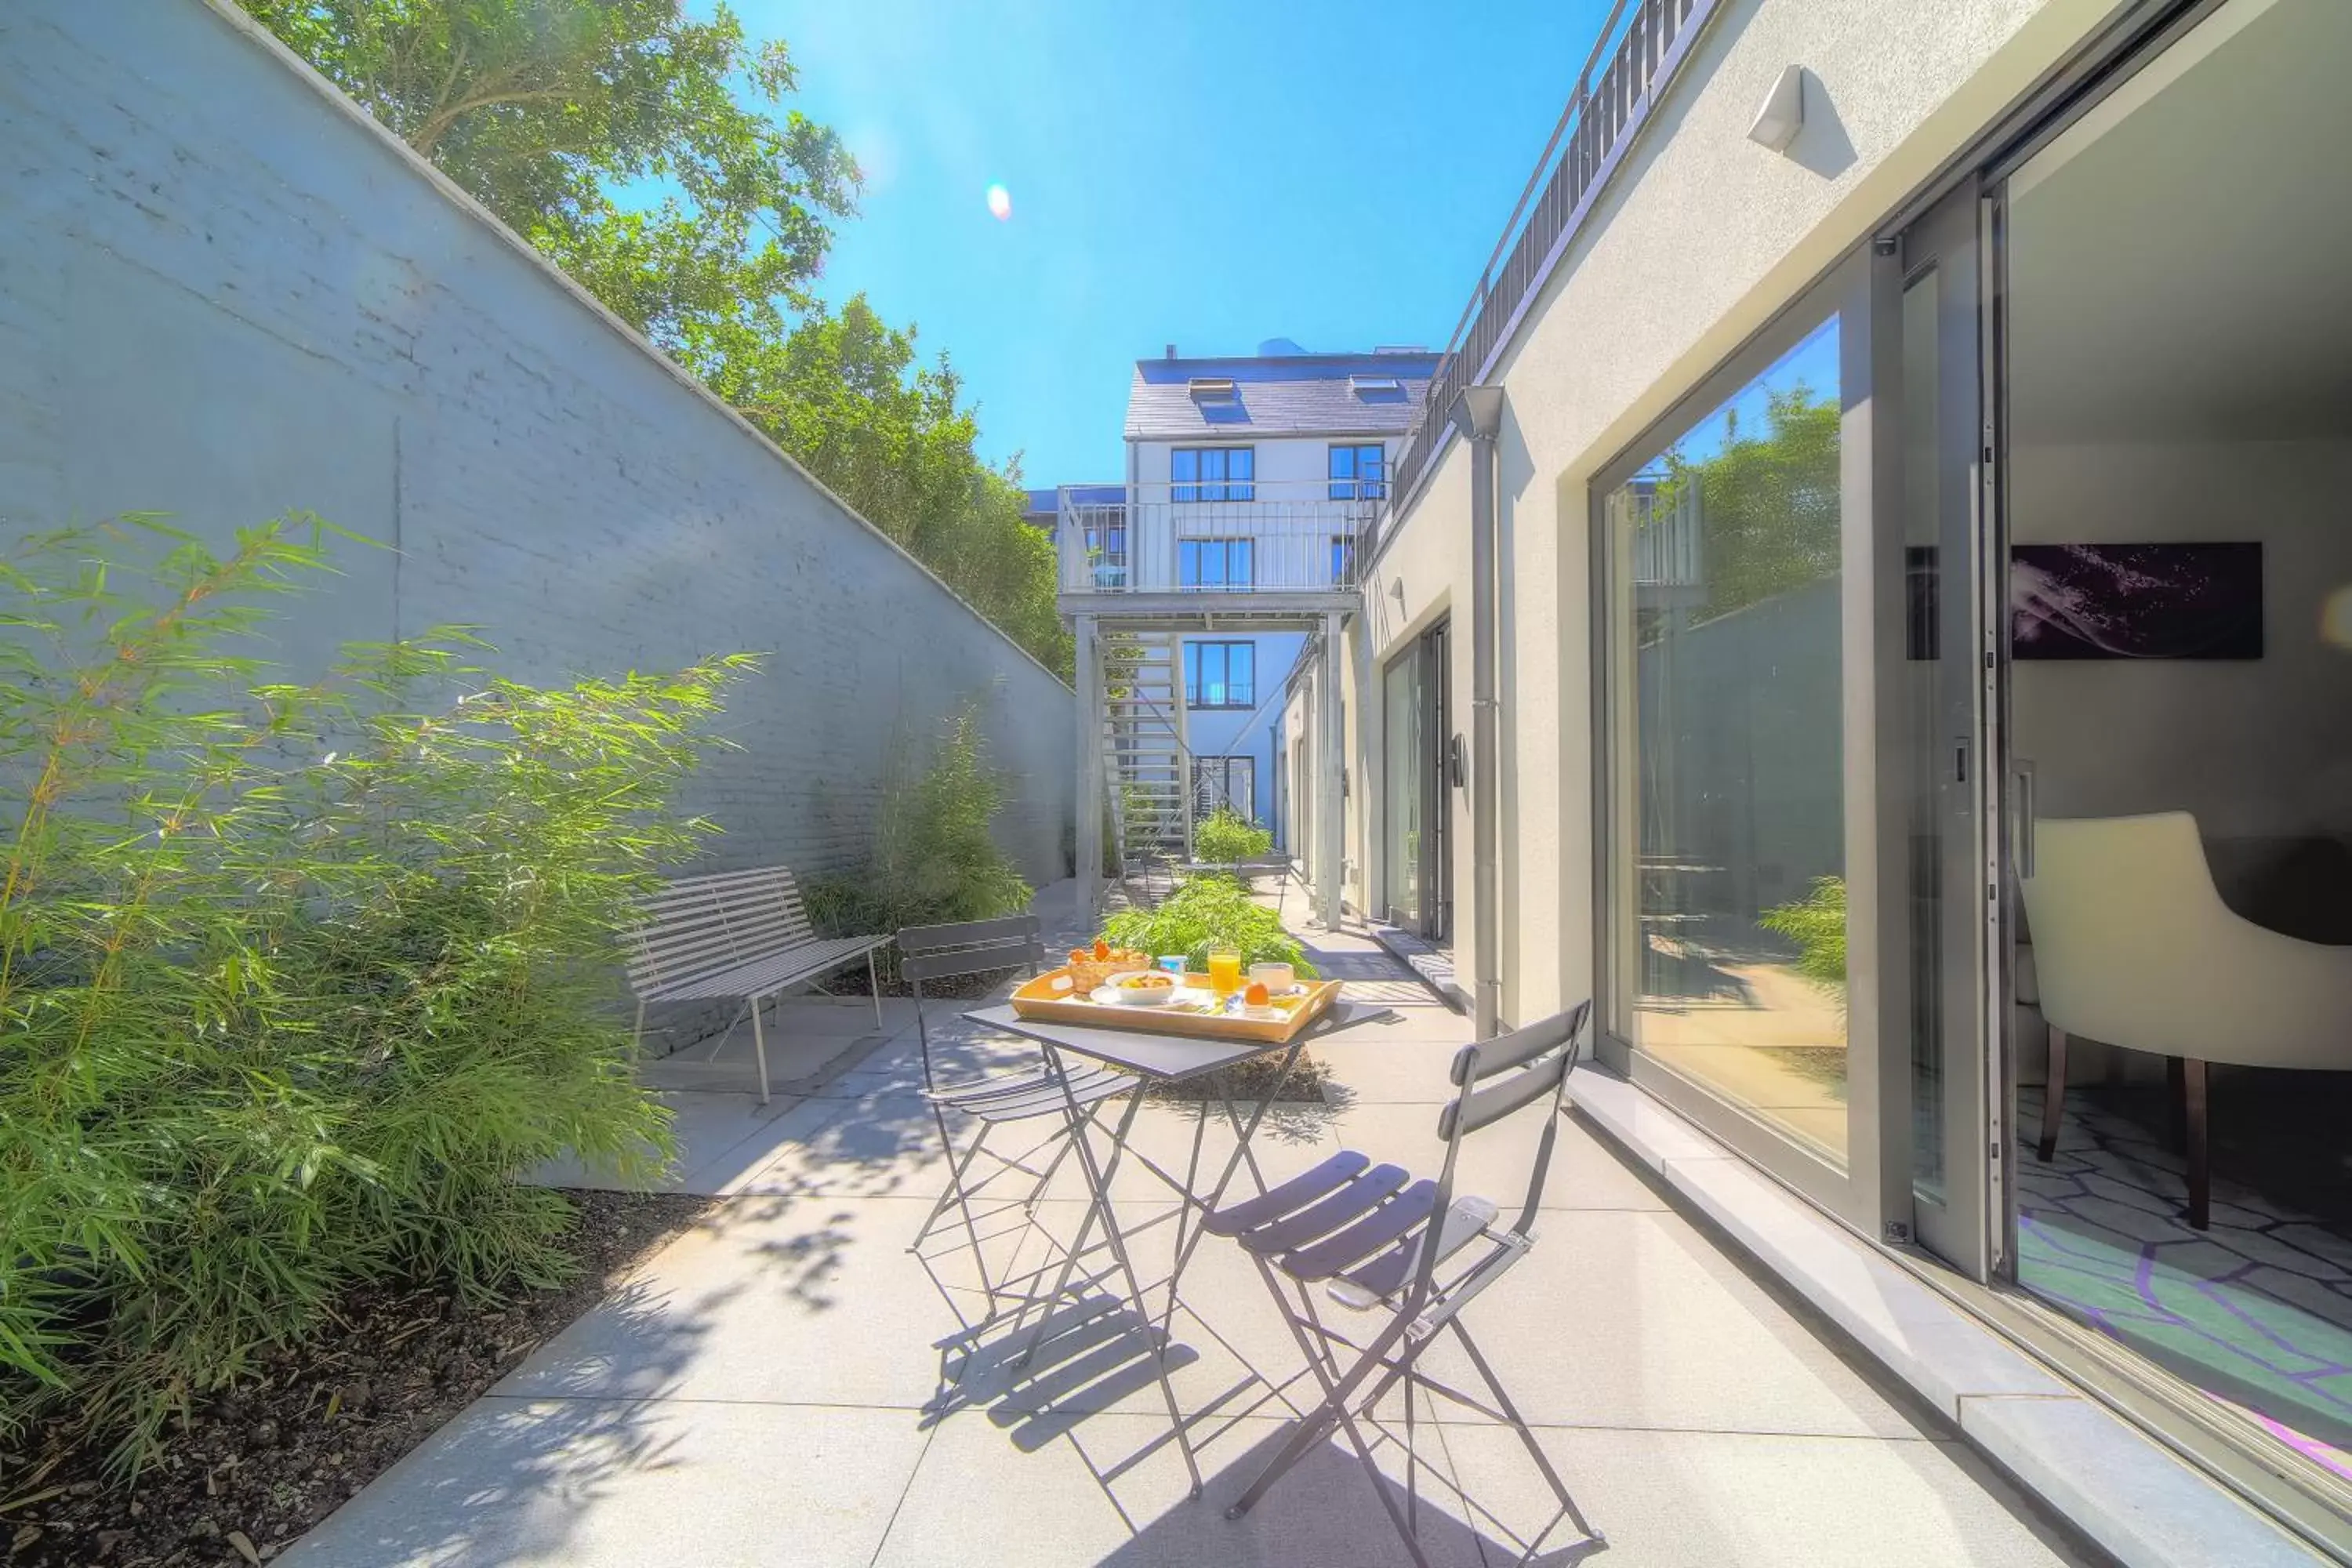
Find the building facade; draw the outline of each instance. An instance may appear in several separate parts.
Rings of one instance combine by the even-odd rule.
[[[1332,608],[1352,603],[1358,544],[1388,497],[1388,468],[1426,388],[1436,356],[1414,349],[1314,355],[1277,340],[1250,356],[1162,357],[1136,363],[1125,426],[1126,469],[1122,484],[1065,487],[1056,497],[1064,610],[1092,631],[1108,669],[1102,761],[1120,851],[1189,856],[1191,824],[1223,807],[1266,826],[1286,851],[1301,854],[1301,804],[1279,744],[1286,686]]]
[[[2352,142],[2352,10],[2326,0],[1664,0],[1619,7],[1399,449],[1343,623],[1344,655],[1293,680],[1281,731],[1290,781],[1343,773],[1340,825],[1297,837],[1361,915],[1444,933],[1483,1028],[1527,1022],[1593,996],[1601,1060],[1640,1094],[1876,1247],[2309,1544],[2342,1550],[2352,1498],[2352,538],[2337,514],[2352,460],[2352,317],[2332,306],[2352,216],[2339,155]]]

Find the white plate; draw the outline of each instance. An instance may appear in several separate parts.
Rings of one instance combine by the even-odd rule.
[[[1178,988],[1138,994],[1122,991],[1115,985],[1108,984],[1090,993],[1090,1001],[1108,1005],[1139,1006],[1160,1006],[1167,1005],[1178,993]]]

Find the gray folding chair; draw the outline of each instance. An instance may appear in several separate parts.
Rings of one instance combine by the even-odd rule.
[[[979,1222],[1014,1205],[1010,1203],[976,1216],[971,1200],[993,1182],[1018,1170],[1034,1179],[1017,1205],[1031,1213],[1070,1149],[1072,1104],[1087,1109],[1087,1124],[1099,1102],[1135,1089],[1139,1079],[1101,1067],[1071,1071],[1066,1089],[1055,1068],[1040,1054],[1037,1068],[993,1073],[973,1081],[942,1088],[936,1077],[924,1012],[923,982],[1021,966],[1036,975],[1043,957],[1036,916],[1025,915],[998,920],[904,929],[896,933],[902,975],[913,984],[925,1088],[951,1169],[947,1185],[909,1247],[918,1252],[951,1205],[958,1208],[992,1312],[999,1283],[990,1279]],[[991,1133],[999,1124],[1053,1118],[1055,1131],[1020,1154],[1008,1156],[985,1148]],[[979,1134],[959,1157],[946,1119],[951,1110],[977,1121]],[[978,1182],[970,1181],[971,1171],[984,1151],[998,1167]],[[1042,1172],[1029,1163],[1048,1147],[1055,1151]]]
[[[1415,1181],[1404,1169],[1346,1151],[1262,1195],[1218,1209],[1202,1222],[1207,1233],[1234,1239],[1251,1255],[1325,1394],[1226,1515],[1239,1518],[1337,1426],[1344,1429],[1415,1563],[1428,1567],[1416,1538],[1419,1465],[1412,1446],[1416,1391],[1424,1388],[1504,1421],[1515,1431],[1560,1504],[1560,1510],[1523,1549],[1520,1563],[1529,1561],[1565,1518],[1593,1543],[1600,1542],[1460,1318],[1462,1308],[1527,1256],[1558,1131],[1559,1112],[1591,1007],[1589,1004],[1458,1052],[1450,1070],[1457,1092],[1441,1112],[1437,1131],[1446,1151],[1438,1179]],[[1547,1114],[1522,1208],[1506,1226],[1491,1200],[1454,1194],[1456,1163],[1463,1140],[1535,1103]],[[1400,1382],[1403,1382],[1407,1501],[1402,1511],[1382,1479],[1362,1425],[1379,1426],[1371,1412]],[[1423,1352],[1450,1329],[1494,1399],[1494,1408],[1416,1370]],[[1353,1314],[1380,1315],[1380,1326],[1361,1343],[1321,1321],[1311,1286]],[[1463,1503],[1499,1528],[1501,1522],[1465,1497]]]

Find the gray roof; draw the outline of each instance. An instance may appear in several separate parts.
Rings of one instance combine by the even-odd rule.
[[[1125,434],[1129,440],[1206,439],[1226,441],[1255,435],[1402,435],[1411,426],[1439,360],[1436,354],[1417,353],[1294,355],[1139,360],[1131,384]],[[1230,400],[1195,401],[1190,390],[1194,378],[1233,380],[1236,395]],[[1402,384],[1397,391],[1359,391],[1350,379],[1391,377]]]

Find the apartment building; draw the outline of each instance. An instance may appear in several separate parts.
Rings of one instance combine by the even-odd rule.
[[[1315,806],[1286,773],[1278,737],[1286,683],[1336,611],[1353,603],[1357,544],[1388,497],[1388,468],[1429,384],[1436,356],[1412,348],[1316,354],[1275,339],[1249,356],[1183,357],[1173,352],[1135,364],[1125,423],[1125,473],[1121,484],[1064,487],[1055,498],[1063,608],[1082,630],[1080,658],[1103,684],[1098,760],[1121,854],[1189,858],[1192,824],[1222,806],[1265,825],[1295,854]]]

